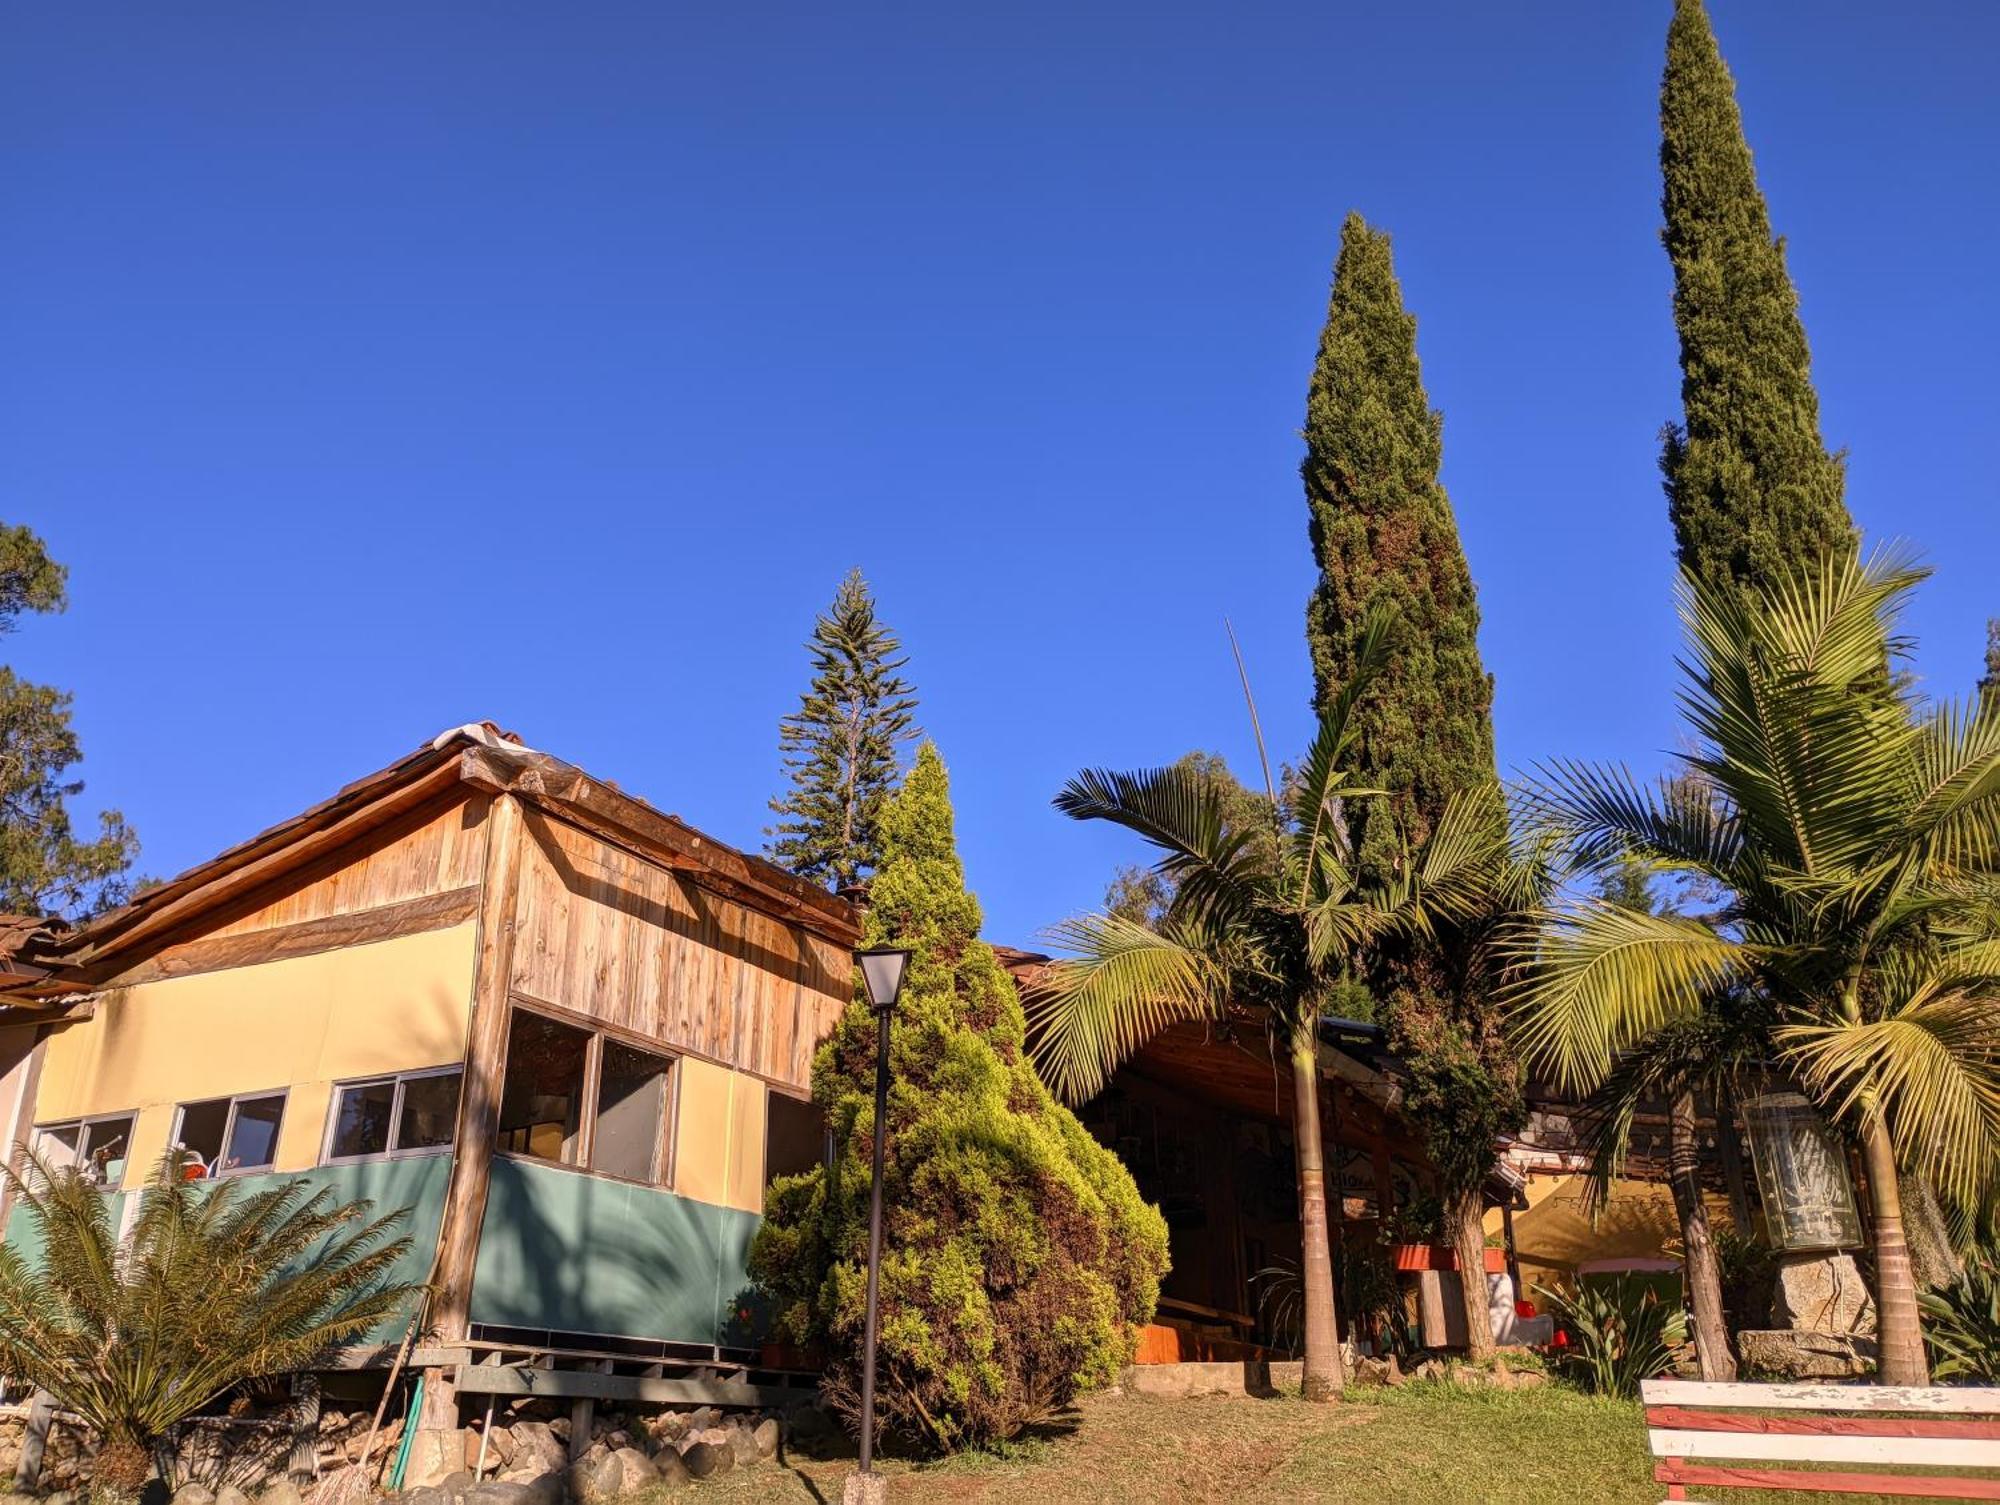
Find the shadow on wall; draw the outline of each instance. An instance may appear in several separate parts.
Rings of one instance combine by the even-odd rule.
[[[495,1158],[474,1278],[470,1317],[476,1323],[702,1344],[752,1345],[754,1327],[736,1315],[743,1304],[728,1296],[746,1284],[745,1263],[758,1215],[702,1203],[668,1192],[505,1156]]]

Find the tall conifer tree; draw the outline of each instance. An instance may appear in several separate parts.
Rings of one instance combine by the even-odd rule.
[[[767,831],[769,856],[798,876],[839,889],[867,876],[880,862],[882,812],[896,784],[900,746],[916,736],[914,691],[900,673],[907,661],[894,634],[877,620],[873,598],[858,568],[845,577],[830,608],[817,620],[810,644],[814,675],[797,711],[781,721],[780,748],[791,789],[770,804],[780,819]]]
[[[1743,130],[1734,87],[1701,0],[1678,0],[1669,31],[1661,100],[1664,242],[1675,274],[1674,315],[1680,343],[1683,418],[1665,430],[1661,466],[1681,564],[1701,578],[1746,583],[1788,579],[1800,567],[1852,542],[1855,531],[1844,504],[1844,463],[1823,446],[1807,342],[1781,239],[1775,239]]]
[[[2000,697],[2000,616],[1989,620],[1986,651],[1984,661],[1984,672],[1978,686],[1982,704]]]
[[[1400,632],[1389,666],[1357,710],[1356,782],[1388,791],[1386,802],[1352,801],[1348,817],[1362,870],[1371,876],[1393,873],[1431,835],[1451,798],[1495,780],[1491,682],[1478,657],[1476,596],[1448,497],[1440,483],[1441,417],[1429,406],[1415,349],[1415,319],[1404,310],[1387,236],[1352,214],[1344,223],[1326,322],[1310,387],[1302,469],[1319,578],[1306,617],[1321,711],[1353,673],[1364,619],[1380,603],[1395,608]],[[1462,934],[1406,944],[1371,959],[1369,980],[1412,1078],[1409,1101],[1446,1189],[1447,1236],[1458,1249],[1473,1352],[1492,1350],[1483,1261],[1483,1186],[1499,1135],[1518,1129],[1523,1113],[1519,1073],[1501,1030],[1497,992],[1477,936]]]

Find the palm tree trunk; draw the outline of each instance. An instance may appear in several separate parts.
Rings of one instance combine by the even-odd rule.
[[[1298,1176],[1302,1251],[1301,1274],[1305,1313],[1303,1395],[1307,1401],[1324,1402],[1338,1399],[1346,1381],[1338,1340],[1335,1298],[1327,1217],[1323,1144],[1319,1114],[1317,1039],[1313,1021],[1309,1017],[1292,1037],[1290,1053],[1295,1094],[1294,1137]]]
[[[1903,1229],[1900,1192],[1894,1149],[1888,1128],[1878,1113],[1872,1115],[1862,1131],[1862,1146],[1872,1212],[1877,1279],[1878,1339],[1880,1348],[1879,1379],[1884,1385],[1921,1386],[1929,1384],[1929,1372],[1919,1319],[1914,1275]]]
[[[1711,1236],[1701,1181],[1695,1098],[1691,1090],[1676,1094],[1670,1105],[1670,1183],[1682,1233],[1685,1281],[1693,1307],[1700,1378],[1709,1382],[1734,1382],[1736,1374],[1722,1302],[1719,1263]]]
[[[1490,1313],[1490,1289],[1485,1268],[1484,1200],[1481,1188],[1475,1185],[1471,1190],[1450,1193],[1445,1200],[1444,1214],[1447,1234],[1455,1251],[1467,1330],[1467,1357],[1475,1361],[1490,1360],[1496,1349]]]

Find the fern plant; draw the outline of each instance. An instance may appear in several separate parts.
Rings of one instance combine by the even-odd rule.
[[[32,1261],[12,1244],[0,1246],[0,1372],[48,1391],[58,1404],[80,1415],[99,1435],[94,1482],[107,1491],[130,1494],[142,1485],[169,1429],[230,1388],[258,1378],[322,1366],[343,1346],[399,1311],[417,1287],[388,1277],[411,1240],[392,1234],[404,1211],[374,1217],[368,1201],[340,1202],[300,1180],[254,1183],[234,1178],[193,1184],[183,1178],[185,1151],[163,1156],[124,1240],[114,1227],[111,1199],[76,1167],[54,1168],[32,1156],[23,1176],[5,1171],[39,1236],[40,1256]]]
[[[1536,1289],[1570,1334],[1571,1342],[1561,1361],[1573,1377],[1594,1393],[1627,1398],[1637,1395],[1641,1382],[1669,1368],[1673,1350],[1687,1340],[1685,1315],[1679,1307],[1663,1300],[1648,1284],[1620,1278],[1584,1286],[1574,1296],[1542,1286]]]
[[[1926,1318],[1925,1337],[1930,1351],[1933,1377],[1985,1385],[2000,1385],[2000,1264],[1977,1258],[1968,1262],[1960,1280],[1943,1290],[1920,1293],[1918,1300]]]

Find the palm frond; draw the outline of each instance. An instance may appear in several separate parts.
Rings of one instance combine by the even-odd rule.
[[[1360,701],[1387,665],[1396,615],[1388,606],[1378,606],[1366,614],[1357,643],[1355,669],[1330,702],[1306,755],[1290,797],[1294,855],[1292,867],[1308,881],[1320,864],[1320,855],[1340,821],[1340,799],[1354,797],[1364,791],[1343,790],[1347,758],[1354,741],[1353,714]]]
[[[1668,1024],[1697,1016],[1705,1002],[1748,973],[1752,959],[1745,946],[1696,921],[1674,916],[1656,916],[1594,900],[1543,912],[1537,929],[1509,943],[1509,958],[1518,980],[1509,988],[1508,1022],[1520,1049],[1564,1090],[1590,1091],[1608,1074],[1619,1054]]]
[[[1055,798],[1055,808],[1077,820],[1105,820],[1140,834],[1161,853],[1156,869],[1174,882],[1179,900],[1201,914],[1239,913],[1274,879],[1253,832],[1230,829],[1223,794],[1215,781],[1184,765],[1125,772],[1089,768],[1075,775]]]
[[[1024,1000],[1035,1064],[1052,1089],[1068,1102],[1083,1102],[1100,1090],[1118,1066],[1162,1029],[1181,1020],[1216,1016],[1227,1001],[1227,979],[1210,939],[1189,923],[1170,920],[1160,933],[1116,915],[1097,913],[1074,917],[1049,931],[1051,941],[1073,954],[1056,962]]]

